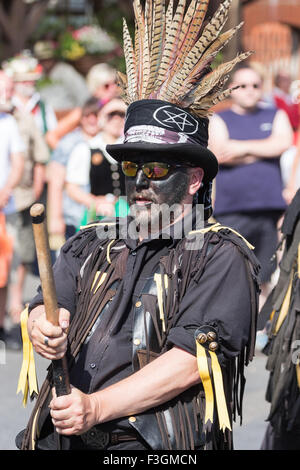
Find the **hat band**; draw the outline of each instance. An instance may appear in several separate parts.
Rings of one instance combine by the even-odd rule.
[[[124,143],[132,143],[143,142],[163,144],[171,144],[188,143],[199,144],[196,140],[184,133],[168,130],[164,128],[150,125],[138,125],[129,128],[125,133]]]

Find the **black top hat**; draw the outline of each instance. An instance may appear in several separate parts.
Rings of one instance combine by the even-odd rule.
[[[208,118],[198,118],[185,110],[171,103],[159,100],[150,100],[146,99],[134,102],[128,107],[125,124],[124,135],[124,143],[106,146],[108,153],[118,161],[138,159],[146,160],[150,159],[156,161],[165,160],[189,164],[203,168],[204,172],[204,181],[210,181],[216,176],[218,169],[218,163],[214,154],[207,148],[208,136]]]

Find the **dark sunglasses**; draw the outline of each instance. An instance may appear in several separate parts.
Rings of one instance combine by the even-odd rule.
[[[170,170],[179,167],[183,167],[183,165],[171,164],[166,163],[162,162],[149,162],[141,164],[138,164],[134,162],[127,161],[123,161],[121,165],[123,173],[128,177],[135,177],[139,169],[141,169],[146,177],[149,179],[155,180],[160,179],[165,177],[169,174]]]
[[[249,87],[253,88],[254,89],[258,89],[262,86],[258,83],[253,83],[255,84],[243,84],[239,85],[240,88],[245,89]]]

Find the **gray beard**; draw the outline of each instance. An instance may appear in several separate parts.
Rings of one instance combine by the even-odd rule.
[[[165,203],[163,204],[151,204],[149,209],[140,207],[136,204],[130,207],[131,214],[134,218],[135,223],[137,227],[139,227],[141,232],[150,234],[154,234],[158,232],[162,229],[172,224],[176,219],[182,215],[183,211],[183,204],[174,204],[170,205]]]
[[[183,202],[187,194],[189,183],[189,178],[187,174],[184,174],[185,178],[182,178],[181,183],[174,188],[174,192],[170,191],[170,195],[165,202],[158,204],[152,203],[149,208],[142,207],[134,203],[130,208],[130,213],[134,218],[136,226],[138,226],[143,233],[153,234],[170,225],[183,213]]]

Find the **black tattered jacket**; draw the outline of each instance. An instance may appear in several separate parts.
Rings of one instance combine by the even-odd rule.
[[[230,429],[220,430],[220,411],[228,414],[230,426],[237,411],[240,415],[244,384],[243,367],[253,358],[255,338],[258,288],[257,281],[258,266],[255,257],[242,238],[228,229],[214,226],[193,235],[204,237],[202,249],[188,250],[187,240],[154,240],[140,244],[124,240],[98,239],[97,224],[83,230],[66,244],[55,269],[59,306],[70,309],[72,316],[69,337],[68,359],[71,382],[88,394],[107,386],[129,375],[175,345],[195,355],[202,354],[207,363],[213,396],[209,396],[209,388],[203,387],[204,377],[201,384],[188,390],[168,403],[139,415],[103,425],[105,429],[116,431],[134,427],[152,449],[213,449],[232,448]],[[26,431],[23,448],[32,448],[48,415],[47,406],[51,383],[51,369],[41,390]],[[220,368],[223,382],[223,390],[216,394],[216,358]],[[213,401],[213,414],[207,424],[205,415],[209,399]],[[200,334],[214,333],[213,341],[198,341]],[[40,293],[31,304],[31,308],[43,302]],[[68,298],[68,281],[77,287]],[[217,402],[223,392],[225,401],[222,406]],[[217,343],[217,349],[210,352],[211,342]],[[95,343],[99,349],[93,357]],[[80,379],[83,375],[86,379],[80,386]],[[132,279],[128,271],[131,266]],[[93,374],[89,367],[93,364]]]

